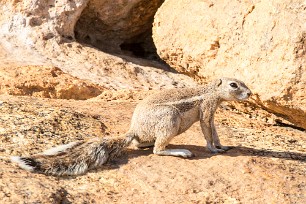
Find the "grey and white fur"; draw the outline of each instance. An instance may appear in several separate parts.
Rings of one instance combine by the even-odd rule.
[[[104,138],[100,139],[96,138],[88,141],[75,142],[53,148],[41,154],[34,155],[30,157],[12,157],[12,161],[18,163],[20,167],[29,171],[58,176],[69,175],[78,175],[86,173],[89,169],[98,168],[108,161],[119,156],[123,150],[133,142],[139,148],[154,146],[153,151],[155,155],[178,156],[186,158],[194,156],[189,150],[183,149],[168,149],[166,148],[172,138],[184,132],[191,127],[193,123],[200,121],[202,132],[206,140],[208,150],[213,153],[225,152],[229,147],[221,145],[214,123],[214,115],[216,110],[222,101],[238,101],[248,99],[251,94],[250,90],[243,82],[236,79],[228,78],[221,78],[214,81],[205,86],[200,86],[193,88],[170,89],[151,95],[139,103],[136,107],[132,117],[130,128],[123,138]]]

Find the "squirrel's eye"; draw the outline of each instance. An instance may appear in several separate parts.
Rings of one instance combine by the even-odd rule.
[[[233,88],[238,88],[238,85],[235,83],[230,83],[230,86]]]

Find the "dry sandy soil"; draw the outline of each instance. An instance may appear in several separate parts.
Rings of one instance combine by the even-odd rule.
[[[1,157],[0,180],[0,198],[3,203],[301,203],[306,203],[306,147],[305,132],[278,122],[278,118],[263,111],[248,107],[248,113],[237,110],[230,104],[224,104],[217,112],[216,121],[221,141],[226,145],[235,147],[224,154],[211,154],[205,147],[205,140],[197,123],[189,130],[173,140],[169,148],[175,147],[188,149],[195,153],[196,157],[188,159],[166,156],[157,156],[152,154],[152,148],[141,150],[130,148],[119,158],[100,169],[94,170],[82,176],[60,178],[30,173],[19,168],[7,159],[9,155],[27,155],[37,153],[56,145],[93,137],[100,137],[109,136],[116,137],[124,134],[128,129],[131,116],[138,99],[128,98],[124,100],[109,100],[98,98],[82,101],[0,95],[0,151]]]

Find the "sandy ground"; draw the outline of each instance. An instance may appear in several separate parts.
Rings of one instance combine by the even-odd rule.
[[[263,111],[255,110],[251,107],[247,107],[251,113],[247,114],[234,108],[229,104],[223,105],[216,114],[216,122],[221,141],[225,145],[230,145],[235,147],[224,154],[211,154],[205,147],[205,141],[198,123],[194,124],[189,130],[173,140],[169,148],[185,148],[190,150],[197,156],[191,159],[185,159],[167,156],[157,156],[152,153],[152,148],[138,150],[131,148],[121,157],[100,169],[94,170],[82,176],[59,178],[26,172],[7,160],[8,155],[27,155],[37,153],[56,145],[86,138],[109,136],[117,137],[124,134],[128,129],[133,110],[138,101],[134,100],[89,100],[85,101],[42,99],[1,95],[0,100],[0,159],[0,198],[3,203],[301,203],[306,203],[306,132],[290,127],[280,126],[275,121],[275,117]]]

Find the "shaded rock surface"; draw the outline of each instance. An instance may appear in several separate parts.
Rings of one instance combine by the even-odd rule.
[[[199,1],[167,0],[160,8],[155,16],[153,31],[153,37],[159,56],[177,70],[203,82],[221,76],[235,77],[245,81],[258,96],[255,103],[274,113],[281,115],[300,127],[306,127],[306,89],[306,40],[306,15],[305,11],[306,7],[305,1],[300,0],[296,1],[272,1],[268,0],[260,1]]]
[[[90,0],[87,6],[82,13],[75,27],[76,38],[81,42],[87,43],[107,52],[111,52],[120,53],[124,50],[130,50],[133,54],[145,55],[145,52],[150,50],[155,51],[151,35],[151,31],[154,15],[164,0],[111,0]],[[137,51],[137,45],[139,50]]]

